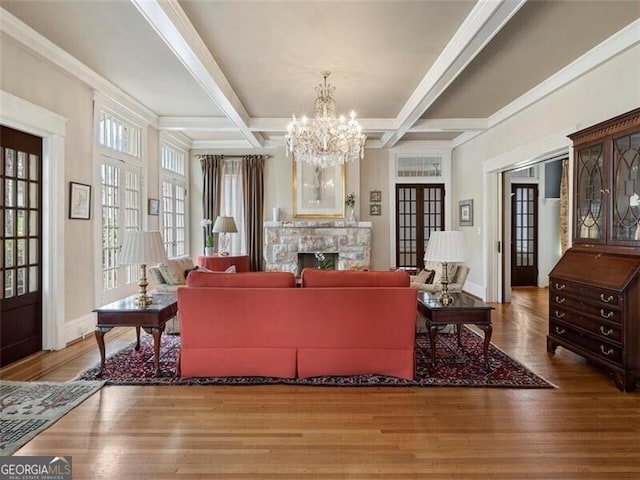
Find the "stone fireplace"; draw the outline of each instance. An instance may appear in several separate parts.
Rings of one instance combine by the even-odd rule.
[[[274,222],[270,221],[264,223],[264,258],[266,271],[289,271],[298,276],[304,266],[315,266],[315,252],[334,255],[334,268],[338,270],[362,270],[370,268],[371,233],[372,222],[327,221],[315,220],[313,221],[294,221]]]

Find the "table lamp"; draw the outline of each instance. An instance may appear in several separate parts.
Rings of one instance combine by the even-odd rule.
[[[167,256],[161,235],[159,231],[125,231],[119,257],[119,263],[126,265],[140,265],[139,278],[139,293],[136,303],[141,307],[145,307],[153,303],[151,296],[147,295],[147,289],[148,283],[146,273],[146,266],[150,264],[154,264],[166,261]]]
[[[442,292],[437,298],[440,303],[445,306],[449,305],[453,302],[453,298],[449,295],[448,290],[449,279],[448,278],[448,263],[461,262],[466,261],[465,244],[462,232],[456,231],[433,231],[430,236],[425,254],[425,260],[442,262],[443,272],[440,282],[442,285]]]
[[[220,234],[219,250],[219,254],[224,256],[229,255],[229,247],[230,237],[227,235],[230,233],[236,233],[238,232],[236,224],[233,217],[227,216],[218,216],[215,222],[213,227],[212,232]]]

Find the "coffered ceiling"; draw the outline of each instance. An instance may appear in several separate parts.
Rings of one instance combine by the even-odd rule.
[[[334,1],[114,0],[104,1],[82,0],[1,0],[3,42],[30,39],[26,46],[41,54],[42,36],[112,84],[114,90],[137,101],[158,116],[158,127],[184,133],[196,147],[227,148],[260,148],[280,145],[291,113],[313,115],[314,87],[321,82],[321,71],[330,69],[339,113],[354,109],[368,137],[368,147],[390,147],[404,141],[457,141],[463,134],[487,128],[487,120],[549,77],[640,18],[640,1],[468,1]]]

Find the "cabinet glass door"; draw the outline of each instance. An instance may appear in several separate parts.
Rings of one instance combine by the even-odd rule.
[[[611,243],[626,245],[636,245],[640,243],[640,132],[622,137],[613,140],[613,170],[614,180],[613,185],[611,235]]]
[[[605,243],[605,237],[606,233],[604,228],[606,211],[605,173],[603,168],[604,160],[603,144],[596,144],[578,150],[576,157],[576,194],[574,236],[576,242]]]

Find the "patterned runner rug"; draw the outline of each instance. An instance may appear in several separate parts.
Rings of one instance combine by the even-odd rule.
[[[39,433],[52,425],[72,409],[101,388],[105,382],[99,381],[76,381],[64,383],[42,382],[21,382],[3,381],[0,385],[0,403],[1,407],[0,426],[0,455],[10,455]]]
[[[416,334],[416,379],[408,380],[379,375],[333,376],[298,379],[286,379],[267,377],[217,377],[182,379],[176,374],[180,337],[172,335],[163,335],[162,339],[160,364],[163,375],[154,377],[152,339],[148,334],[143,336],[139,353],[134,350],[135,342],[107,358],[103,379],[109,385],[240,385],[277,384],[330,386],[351,386],[486,387],[525,388],[553,388],[553,386],[491,344],[489,350],[489,370],[485,368],[483,353],[483,338],[465,327],[462,332],[462,348],[458,347],[455,334],[439,334],[436,339],[437,358],[435,366],[431,366],[431,350],[428,334]],[[77,379],[88,380],[97,380],[98,366],[82,373]]]

